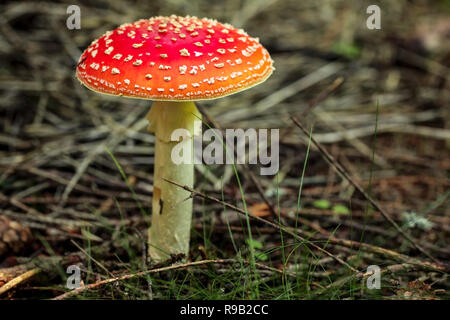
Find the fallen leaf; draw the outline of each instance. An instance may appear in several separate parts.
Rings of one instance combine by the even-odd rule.
[[[271,215],[271,212],[267,204],[263,203],[256,203],[248,208],[249,213],[255,216],[262,217]]]

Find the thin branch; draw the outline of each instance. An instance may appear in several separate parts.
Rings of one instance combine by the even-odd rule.
[[[311,140],[315,146],[320,152],[327,162],[342,176],[355,187],[355,189],[359,191],[373,207],[375,207],[381,214],[397,231],[400,234],[414,246],[418,250],[435,262],[439,264],[443,264],[435,258],[424,249],[415,242],[417,241],[404,231],[401,228],[389,215],[371,196],[367,194],[364,190],[348,173],[321,144],[314,139],[303,126],[296,117],[291,117],[292,121],[302,130],[305,135],[310,136]]]
[[[0,295],[4,294],[5,293],[15,287],[31,278],[42,271],[43,270],[39,268],[35,268],[33,269],[28,271],[20,275],[6,283],[4,286],[0,287]]]
[[[317,245],[299,235],[293,231],[292,231],[287,228],[249,213],[248,212],[248,216],[253,219],[268,225],[278,230],[285,232],[300,241],[308,244],[325,254],[331,257],[339,263],[345,266],[349,269],[354,272],[359,272],[357,270],[338,257]],[[240,215],[246,216],[247,212],[243,210],[226,202],[220,200],[214,197],[209,196],[187,186],[179,184],[176,182],[162,178],[166,181],[182,188],[187,191],[191,192],[192,197],[198,196],[205,199],[212,201],[227,207],[236,212],[242,214]]]
[[[136,273],[123,275],[118,277],[102,280],[73,290],[65,293],[54,298],[51,300],[63,300],[81,293],[87,290],[93,289],[104,285],[137,277],[140,277],[149,274],[162,272],[172,270],[182,269],[194,266],[210,264],[219,263],[232,263],[237,260],[231,259],[217,259],[215,260],[204,260],[182,264],[177,264],[166,267],[148,270]]]
[[[248,166],[247,164],[242,164],[243,167],[237,164],[237,168],[239,171],[241,173],[253,183],[258,193],[273,215],[278,215],[273,205],[266,196],[262,187],[260,183]],[[216,128],[220,130],[224,129],[218,124],[218,122],[214,120],[207,110],[200,104],[196,103],[197,107],[205,118],[210,123]]]

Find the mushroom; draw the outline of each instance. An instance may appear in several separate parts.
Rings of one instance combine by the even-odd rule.
[[[258,39],[251,37],[241,29],[209,19],[188,16],[180,17],[173,15],[169,17],[156,17],[140,20],[130,24],[124,24],[93,41],[81,56],[77,66],[76,75],[83,85],[96,92],[126,97],[146,99],[154,101],[147,117],[149,124],[148,130],[156,135],[155,150],[153,200],[152,205],[152,222],[149,232],[149,253],[153,261],[163,261],[173,254],[188,254],[193,203],[189,192],[166,181],[170,180],[193,188],[194,178],[194,168],[193,161],[188,164],[175,164],[171,158],[172,149],[180,141],[172,141],[171,136],[175,129],[184,129],[190,134],[182,140],[192,145],[192,140],[199,130],[193,126],[195,121],[202,118],[195,105],[195,100],[215,99],[241,91],[265,81],[273,71],[273,62],[267,50],[260,44]]]

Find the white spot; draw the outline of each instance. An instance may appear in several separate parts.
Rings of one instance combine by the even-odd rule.
[[[110,46],[112,47],[109,47],[103,52],[108,55],[114,50],[114,47]]]
[[[183,66],[179,66],[180,75],[181,74],[185,74],[187,70],[187,66],[185,65],[181,65]]]
[[[113,59],[118,59],[119,60],[122,56],[122,54],[115,54],[113,57]]]
[[[197,70],[198,68],[197,66],[193,66],[190,68],[192,68],[189,73],[193,75],[195,75],[199,72]]]
[[[92,57],[94,57],[95,59],[96,54],[97,56],[98,50],[93,50],[91,53]]]
[[[89,66],[92,68],[96,70],[98,70],[100,66],[98,63],[93,63]]]
[[[243,50],[241,51],[244,56],[249,57],[253,54],[252,53],[245,50]]]
[[[179,51],[182,57],[183,56],[190,56],[190,54],[188,50],[184,48]]]
[[[129,79],[125,79],[124,82],[125,83],[128,85],[130,84],[130,80]]]
[[[144,61],[137,59],[139,60],[137,60],[134,62],[133,63],[134,66],[138,66],[142,64],[143,62]]]

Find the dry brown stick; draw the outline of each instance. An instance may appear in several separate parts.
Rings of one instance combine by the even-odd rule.
[[[31,278],[42,271],[40,268],[35,268],[33,269],[28,271],[16,277],[5,284],[4,286],[0,287],[0,296],[18,285]]]
[[[357,241],[338,238],[331,233],[319,226],[318,224],[302,218],[300,221],[317,232],[318,233],[310,234],[305,231],[305,235],[312,239],[322,240],[327,241],[331,244],[349,248],[360,248],[365,251],[384,256],[398,261],[412,264],[420,266],[425,269],[433,269],[434,271],[445,272],[450,272],[450,265],[446,264],[436,264],[431,262],[425,261],[396,252],[396,251],[366,243]],[[286,214],[281,214],[289,219],[290,217]]]
[[[135,199],[131,193],[120,193],[111,194],[110,192],[101,189],[89,188],[78,184],[74,186],[74,190],[76,190],[90,195],[94,194],[95,195],[102,196],[108,199],[112,195],[116,196],[118,198],[122,198]],[[70,181],[64,178],[49,170],[44,170],[34,167],[28,168],[22,168],[27,172],[40,176],[53,181],[59,184],[63,185],[67,185]],[[141,200],[145,200],[143,195],[137,193],[137,197]]]
[[[76,242],[71,239],[71,243],[79,249],[87,258],[91,260],[96,264],[103,270],[111,276],[113,277],[114,275],[102,264],[97,260],[94,258],[85,250]]]
[[[334,80],[332,84],[327,87],[316,96],[309,104],[307,108],[301,112],[299,116],[302,117],[306,116],[316,105],[323,101],[344,82],[344,78],[342,77],[338,77],[338,78]]]
[[[261,185],[253,173],[249,168],[247,164],[243,164],[242,167],[243,165],[244,170],[240,170],[240,166],[239,165],[237,166],[238,170],[242,173],[248,178],[249,178],[256,188],[259,195],[260,195],[264,202],[268,207],[272,214],[277,215],[276,211],[274,207],[271,202],[267,198]],[[222,130],[221,126],[213,119],[209,113],[202,105],[197,103],[198,108],[202,114],[206,119],[209,122],[216,128],[220,130]]]
[[[332,84],[327,87],[322,91],[312,100],[310,102],[307,108],[301,112],[300,116],[305,116],[315,107],[321,102],[323,101],[341,85],[344,81],[343,77],[339,77],[334,80]],[[266,196],[262,187],[258,180],[255,176],[253,172],[249,169],[247,164],[243,164],[244,170],[238,170],[241,172],[248,178],[249,178],[256,188],[258,193],[273,215],[278,216],[280,214],[276,212],[275,208]],[[216,128],[222,130],[222,129],[218,122],[216,122],[206,109],[201,104],[197,103],[197,107],[205,118],[210,123]],[[239,169],[239,166],[236,167]]]
[[[34,209],[24,204],[20,201],[16,199],[13,197],[8,197],[1,192],[0,193],[0,200],[7,202],[8,202],[12,205],[30,214],[35,215],[41,215],[41,213]]]
[[[178,186],[191,193],[191,197],[199,196],[199,197],[218,203],[231,209],[236,212],[241,214],[245,216],[248,214],[249,217],[253,219],[268,225],[276,229],[284,232],[290,235],[296,239],[301,241],[310,245],[316,249],[332,258],[349,269],[354,272],[359,272],[357,270],[338,257],[326,250],[306,239],[301,236],[293,231],[290,230],[285,227],[272,222],[261,218],[245,211],[244,210],[211,196],[209,196],[187,186],[179,184],[176,182],[162,178],[166,181],[173,184]]]
[[[182,264],[177,264],[165,267],[153,269],[131,274],[127,274],[122,276],[107,279],[96,282],[86,286],[81,287],[65,293],[54,298],[51,300],[63,300],[67,298],[78,294],[86,290],[88,290],[107,284],[142,276],[153,273],[157,273],[172,270],[182,269],[195,266],[210,264],[219,263],[223,264],[236,262],[238,260],[232,259],[218,259],[214,260],[204,260],[193,262],[186,263]]]
[[[347,172],[321,144],[315,140],[299,121],[299,120],[294,117],[291,117],[292,121],[301,129],[306,136],[310,137],[311,141],[320,152],[327,162],[343,177],[355,187],[366,199],[373,206],[379,211],[382,215],[397,231],[400,234],[414,246],[414,247],[436,263],[440,264],[442,263],[427,252],[427,251],[417,244],[415,240],[408,234],[400,228],[400,227],[379,204],[369,195],[363,189]]]
[[[315,98],[310,101],[308,105],[304,110],[300,112],[298,116],[302,118],[308,115],[318,104],[326,99],[344,82],[344,78],[343,77],[339,77],[336,79],[328,86],[318,94]],[[295,129],[295,125],[289,125],[289,127],[285,130],[280,139],[280,141],[284,141],[286,137],[291,134],[294,129]]]
[[[322,91],[312,100],[310,102],[307,108],[301,112],[300,116],[305,116],[321,102],[325,100],[332,93],[342,84],[344,80],[342,77],[338,77],[332,84],[327,87]],[[253,182],[256,187],[258,192],[263,200],[269,208],[272,214],[279,216],[279,213],[276,212],[273,205],[271,203],[267,198],[260,184],[257,180],[254,174],[249,170],[247,165],[243,165],[245,169],[244,174],[248,173],[249,178]]]
[[[2,268],[0,268],[0,287],[4,285],[13,279],[26,272],[36,267],[36,265],[31,263],[26,263],[28,264],[21,264],[10,267]]]
[[[304,232],[308,238],[327,241],[328,243],[348,248],[359,248],[362,250],[387,257],[394,260],[415,265],[420,266],[425,270],[429,270],[429,269],[440,272],[449,272],[450,266],[446,264],[441,265],[426,261],[423,261],[419,259],[402,254],[392,250],[362,242],[338,238],[333,235],[333,234],[322,228],[317,224],[302,218],[302,223],[308,226],[318,233],[312,233]],[[285,216],[289,215],[283,214]]]
[[[331,237],[326,239],[330,243],[341,246],[351,248],[360,248],[363,250],[390,257],[390,258],[410,264],[419,266],[426,270],[431,269],[435,271],[445,272],[449,272],[449,268],[448,265],[439,264],[435,264],[427,261],[423,261],[397,252],[389,249],[387,249],[369,244],[351,240],[341,239],[335,237]]]
[[[81,287],[65,293],[54,298],[51,300],[63,300],[67,298],[78,294],[84,291],[99,287],[106,284],[122,281],[137,277],[140,277],[148,274],[187,268],[195,266],[205,265],[210,264],[221,264],[240,263],[249,264],[249,262],[245,260],[227,259],[215,259],[213,260],[204,260],[193,262],[186,263],[182,264],[176,264],[165,267],[147,270],[141,272],[130,274],[123,275],[118,277],[111,278],[99,281],[86,286]],[[292,272],[285,272],[285,271],[270,267],[260,263],[256,263],[255,265],[260,268],[266,270],[293,277],[298,276]]]
[[[354,279],[362,281],[366,279],[374,273],[371,272],[361,272],[354,275],[347,276],[336,281],[328,285],[324,288],[320,290],[313,293],[313,297],[316,297],[333,288],[338,288],[344,285],[350,281]],[[407,272],[419,269],[415,265],[407,263],[397,264],[389,266],[381,270],[380,275],[383,275],[403,271]]]

